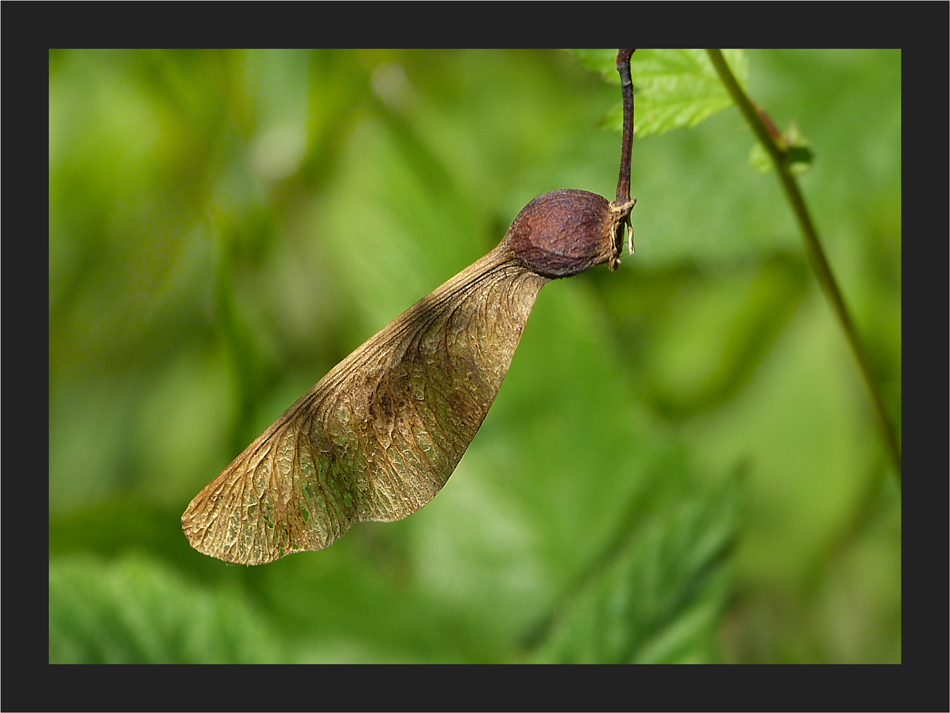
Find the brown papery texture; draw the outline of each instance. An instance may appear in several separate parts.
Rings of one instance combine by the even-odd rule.
[[[405,518],[429,502],[447,481],[483,421],[504,378],[537,295],[546,279],[527,271],[500,246],[411,307],[342,361],[259,437],[192,501],[182,518],[184,532],[195,549],[228,562],[260,565],[291,553],[326,548],[358,520],[390,521]]]

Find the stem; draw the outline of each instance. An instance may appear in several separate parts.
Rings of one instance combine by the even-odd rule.
[[[707,49],[710,59],[726,88],[750,125],[753,131],[771,156],[784,190],[801,228],[807,252],[815,270],[818,281],[830,302],[846,335],[872,399],[889,454],[895,466],[899,484],[901,480],[901,453],[896,434],[887,417],[881,392],[873,374],[867,353],[857,334],[796,181],[785,165],[783,150],[779,147],[754,106],[737,82],[719,49]]]
[[[622,149],[619,176],[616,197],[616,203],[623,204],[630,201],[631,155],[633,132],[633,113],[634,109],[633,86],[631,77],[630,60],[636,49],[619,49],[617,55],[616,66],[621,78],[621,82],[623,106],[623,126]]]

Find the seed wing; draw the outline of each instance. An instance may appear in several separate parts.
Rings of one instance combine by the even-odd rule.
[[[193,547],[206,554],[234,563],[262,564],[291,553],[328,547],[357,520],[391,521],[404,518],[428,503],[448,480],[488,412],[508,368],[539,289],[547,281],[492,252],[421,300],[350,354],[260,436],[193,500],[182,517],[183,529]]]

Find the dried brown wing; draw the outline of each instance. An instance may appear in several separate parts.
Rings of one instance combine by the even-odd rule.
[[[345,489],[341,489],[322,459],[316,455],[309,438],[311,405],[315,393],[311,392],[292,407],[272,426],[259,437],[192,501],[182,517],[183,529],[193,547],[204,553],[226,561],[245,564],[263,564],[289,553],[326,547],[347,530],[355,514],[354,504]]]
[[[253,443],[192,501],[182,518],[184,532],[195,549],[230,562],[260,565],[296,551],[323,549],[343,534],[354,520],[401,520],[429,502],[447,481],[483,421],[507,371],[535,299],[546,279],[527,271],[498,248],[416,303],[342,361]]]

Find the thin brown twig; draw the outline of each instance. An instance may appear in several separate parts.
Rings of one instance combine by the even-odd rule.
[[[623,132],[620,168],[616,197],[616,203],[622,204],[630,201],[631,156],[632,150],[634,101],[630,64],[631,57],[636,49],[619,49],[616,60],[616,66],[621,78],[621,82],[623,106]]]
[[[708,54],[724,85],[741,111],[759,140],[770,154],[785,192],[800,226],[808,255],[815,270],[818,281],[829,300],[847,338],[871,397],[883,435],[886,448],[896,469],[897,480],[901,483],[901,452],[896,433],[887,416],[881,391],[873,373],[867,352],[857,333],[827,259],[797,182],[785,163],[785,154],[763,121],[760,113],[739,85],[719,49],[707,49]]]

